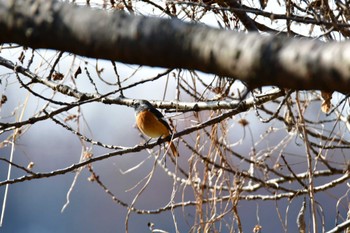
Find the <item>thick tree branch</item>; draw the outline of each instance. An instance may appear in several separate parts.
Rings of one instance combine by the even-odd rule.
[[[264,85],[274,85],[296,89],[315,89],[334,90],[342,92],[348,92],[350,88],[350,46],[350,42],[336,43],[323,43],[316,40],[296,39],[272,36],[264,36],[254,33],[244,34],[231,31],[215,29],[204,25],[186,23],[176,19],[167,19],[143,17],[126,14],[122,12],[111,12],[72,5],[51,0],[28,0],[18,1],[0,0],[0,43],[15,43],[36,48],[47,48],[70,52],[85,56],[113,60],[128,63],[164,67],[193,69],[224,76],[234,77],[246,82],[253,87]]]

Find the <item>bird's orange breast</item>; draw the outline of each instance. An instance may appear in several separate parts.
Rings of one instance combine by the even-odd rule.
[[[136,119],[136,121],[137,125],[141,132],[148,136],[152,138],[165,137],[166,137],[170,134],[168,129],[162,122],[158,120],[156,116],[150,112],[146,110],[141,112],[137,114]]]

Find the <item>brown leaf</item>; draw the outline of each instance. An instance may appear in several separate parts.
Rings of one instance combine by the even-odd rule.
[[[244,127],[248,125],[249,123],[247,120],[242,118],[243,119],[241,119],[237,122],[242,125]]]
[[[32,170],[32,169],[35,165],[35,163],[31,161],[27,166],[27,169]]]
[[[0,102],[0,106],[6,103],[8,99],[6,95],[2,95],[1,98]]]
[[[324,113],[328,113],[330,111],[331,107],[331,101],[333,92],[331,92],[321,91],[321,95],[322,99],[321,109]]]
[[[81,67],[79,66],[77,70],[76,70],[74,74],[74,78],[76,79],[78,75],[82,73]]]
[[[64,76],[63,74],[58,72],[54,72],[52,75],[52,80],[57,81],[57,80],[61,80],[65,77]]]

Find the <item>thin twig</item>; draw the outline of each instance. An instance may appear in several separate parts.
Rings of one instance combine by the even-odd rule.
[[[309,184],[308,188],[311,206],[311,210],[313,233],[318,233],[316,214],[315,196],[313,174],[313,169],[312,156],[310,150],[310,146],[308,136],[306,129],[306,125],[303,116],[304,116],[304,112],[301,108],[299,98],[299,92],[297,92],[296,95],[296,103],[299,115],[299,120],[300,120],[298,129],[299,128],[300,128],[302,136],[303,136],[303,140],[305,144],[306,155],[308,168],[309,177]]]

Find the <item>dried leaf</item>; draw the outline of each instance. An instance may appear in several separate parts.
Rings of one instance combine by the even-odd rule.
[[[61,80],[65,77],[64,76],[63,74],[58,72],[54,72],[52,75],[52,80],[57,81],[57,80]]]
[[[74,74],[74,78],[76,79],[78,75],[82,73],[81,67],[79,66],[77,70],[76,70]]]
[[[261,232],[262,228],[262,226],[260,225],[255,225],[254,229],[253,227],[253,232],[256,233],[257,233]]]
[[[329,92],[321,91],[321,96],[323,101],[321,105],[321,109],[324,113],[328,113],[330,111],[331,107],[331,101],[333,92]]]
[[[76,114],[72,114],[68,116],[64,119],[64,122],[67,122],[73,120],[77,118],[77,115]]]
[[[295,122],[294,117],[291,111],[287,108],[287,109],[284,116],[285,121],[284,122],[286,126],[287,130],[287,132],[291,132],[294,126],[295,126]]]
[[[24,64],[23,63],[25,56],[24,51],[22,51],[19,57],[18,56],[18,60],[20,61],[20,63]]]
[[[0,102],[0,106],[6,103],[8,99],[6,95],[2,95],[1,98]]]
[[[263,9],[267,6],[268,0],[259,0],[261,8]]]
[[[242,125],[244,127],[248,125],[249,123],[247,120],[242,118],[243,119],[241,119],[237,122]]]
[[[32,170],[32,169],[35,165],[35,163],[34,162],[30,162],[27,166],[27,169]]]

